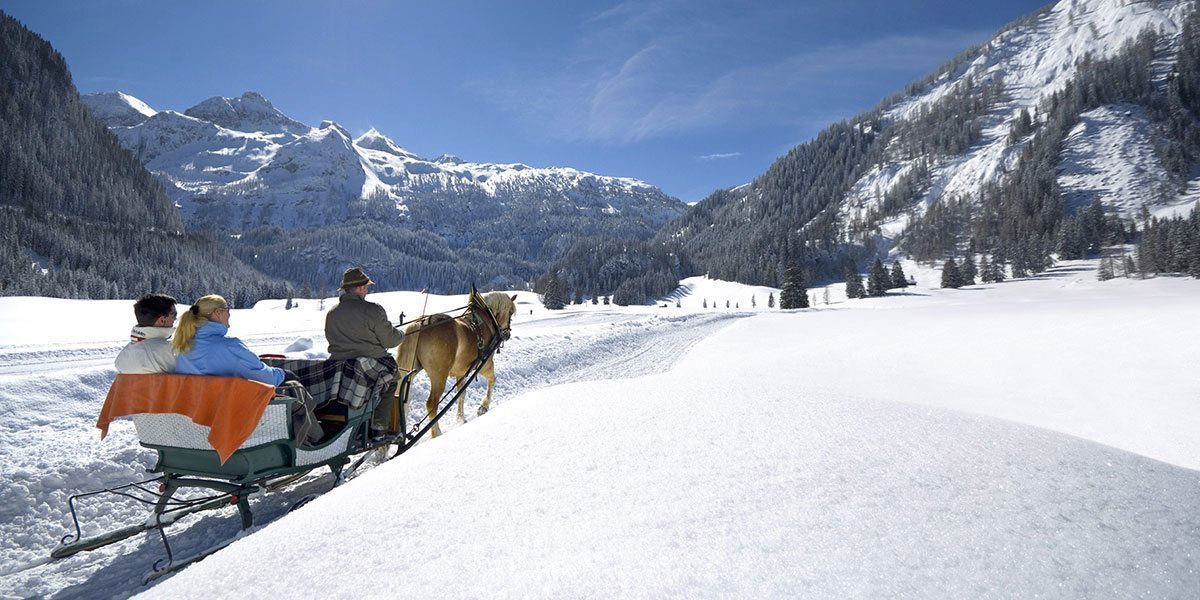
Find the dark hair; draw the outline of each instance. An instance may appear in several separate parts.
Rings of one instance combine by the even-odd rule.
[[[162,294],[146,294],[137,300],[134,306],[134,311],[137,322],[139,326],[153,326],[154,322],[161,316],[168,315],[174,310],[176,303],[176,299],[170,296]]]

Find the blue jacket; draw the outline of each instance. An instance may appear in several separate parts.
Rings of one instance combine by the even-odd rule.
[[[242,341],[234,337],[226,337],[229,328],[225,325],[210,320],[197,330],[191,351],[177,356],[176,373],[183,374],[237,377],[254,380],[276,386],[283,382],[285,376],[283,370],[265,365]]]

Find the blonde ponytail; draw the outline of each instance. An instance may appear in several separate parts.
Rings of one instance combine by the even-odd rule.
[[[205,296],[196,301],[180,318],[172,339],[172,348],[175,354],[184,354],[191,350],[196,332],[199,328],[209,321],[210,317],[214,311],[228,306],[226,301],[222,296],[213,294]]]

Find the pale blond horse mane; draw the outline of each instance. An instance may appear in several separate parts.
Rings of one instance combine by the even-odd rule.
[[[483,296],[483,302],[491,312],[493,316],[501,327],[508,326],[515,311],[515,304],[514,300],[515,296],[510,296],[501,292],[491,292]]]

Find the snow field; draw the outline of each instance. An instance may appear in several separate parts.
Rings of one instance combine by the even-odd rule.
[[[258,527],[229,548],[146,591],[139,580],[162,552],[151,534],[55,563],[39,564],[66,526],[65,498],[77,491],[136,480],[152,462],[152,454],[136,445],[129,423],[117,422],[106,441],[98,442],[93,422],[113,373],[107,366],[77,368],[97,356],[34,374],[0,374],[0,541],[0,596],[121,597],[141,591],[172,597],[239,594],[349,597],[365,594],[512,597],[705,595],[837,597],[1183,596],[1198,583],[1193,560],[1199,548],[1195,428],[1200,410],[1196,378],[1197,280],[1095,281],[1095,261],[1075,261],[1035,278],[949,290],[912,287],[880,299],[845,301],[842,284],[831,285],[831,304],[787,313],[763,308],[770,290],[696,277],[685,282],[684,308],[577,306],[551,313],[521,293],[512,338],[497,357],[496,410],[475,421],[484,384],[476,382],[467,405],[468,428],[448,418],[447,434],[379,467],[285,518],[289,504],[330,484],[320,477],[252,501]],[[39,337],[0,333],[7,356],[71,356],[71,334],[101,347],[104,327],[126,336],[129,318],[104,302],[0,299],[3,315],[100,314],[85,330],[28,329]],[[322,356],[319,301],[301,300],[297,310],[272,300],[234,314],[234,330],[257,349]],[[180,555],[197,551],[237,533],[236,515],[228,510],[190,518],[168,530]],[[90,512],[100,528],[141,519],[146,508],[107,502]],[[393,316],[419,313],[423,295],[401,292],[372,295]],[[701,299],[758,295],[759,310],[697,309]],[[924,286],[938,281],[938,270],[906,261],[903,267]],[[434,297],[428,312],[460,307],[464,297]],[[427,388],[422,377],[413,395],[417,413]],[[338,578],[313,565],[337,565]]]
[[[1088,265],[1067,265],[1057,274],[997,286],[870,301],[837,308],[767,314],[739,321],[695,346],[666,373],[621,380],[579,382],[536,390],[509,401],[494,413],[368,473],[147,592],[146,597],[186,598],[237,593],[251,597],[384,595],[510,598],[707,596],[800,597],[1182,597],[1200,585],[1193,558],[1200,549],[1200,473],[1045,428],[917,404],[934,400],[971,410],[983,384],[960,387],[961,376],[882,382],[869,376],[880,354],[920,371],[922,363],[967,370],[969,341],[989,322],[995,329],[1070,321],[1061,328],[1024,328],[1025,335],[995,343],[1009,359],[1122,314],[1149,331],[1130,343],[1167,364],[1173,378],[1152,389],[1161,398],[1179,400],[1191,394],[1186,350],[1161,330],[1184,329],[1198,281],[1165,279],[1114,287],[1096,282]],[[1060,342],[1081,356],[1052,366],[1063,381],[1083,381],[1110,352],[1085,334],[1077,343]],[[1128,414],[1106,410],[1125,389],[1084,388],[1100,409],[1069,403],[1043,423],[1059,428],[1092,410],[1098,419],[1125,420]],[[1040,379],[1008,375],[1000,384],[1013,404],[1048,406],[1062,399],[1039,394]],[[1181,403],[1145,403],[1140,410],[1191,419],[1197,410]],[[1026,365],[1020,358],[981,371],[1019,374]],[[346,547],[328,540],[350,540],[362,552],[346,561]],[[338,578],[327,577],[320,564],[337,564]],[[994,410],[991,397],[982,396],[980,413]],[[835,331],[847,339],[831,346],[828,335]],[[1125,443],[1145,439],[1135,430]]]

